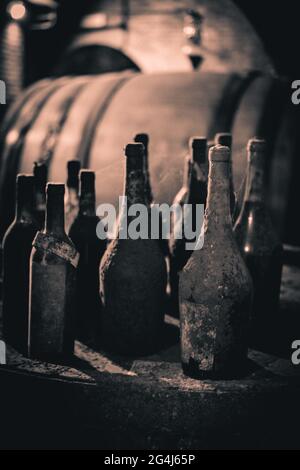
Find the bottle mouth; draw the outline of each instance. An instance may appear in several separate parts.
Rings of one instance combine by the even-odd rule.
[[[140,134],[136,134],[134,140],[135,143],[140,143],[144,145],[145,150],[147,149],[149,141],[149,137],[148,134],[144,133],[138,133]]]
[[[65,192],[65,185],[61,183],[47,183],[46,189],[46,193],[48,197],[63,197]]]
[[[128,171],[143,170],[144,168],[145,149],[143,144],[141,143],[130,143],[126,145],[125,149],[125,153],[127,169]]]
[[[230,162],[230,148],[226,146],[223,146],[218,144],[210,148],[209,153],[209,161],[214,162]]]
[[[37,162],[34,162],[34,165],[33,174],[37,183],[41,185],[46,185],[47,179],[47,173],[48,173],[46,164]]]
[[[81,166],[81,162],[78,160],[69,160],[67,164],[67,171],[68,175],[67,182],[67,186],[71,188],[78,188],[79,182],[79,174]]]
[[[207,140],[206,137],[198,136],[194,136],[190,138],[189,143],[190,152],[191,152],[193,160],[197,163],[205,163],[206,159],[207,144]]]
[[[94,193],[95,189],[95,172],[91,170],[81,170],[79,175],[80,185],[80,195],[84,195],[88,193]]]
[[[16,180],[16,189],[17,199],[22,205],[25,200],[28,201],[30,200],[32,204],[33,203],[34,195],[34,177],[33,175],[23,174],[18,174]]]
[[[125,156],[128,157],[137,157],[135,158],[143,157],[145,148],[143,144],[139,142],[133,142],[128,144],[127,144],[125,148]]]
[[[228,147],[231,149],[232,145],[232,134],[223,132],[224,133],[217,133],[215,136],[215,140],[214,138],[215,145],[220,145]]]
[[[19,186],[21,184],[26,184],[26,183],[30,184],[32,183],[34,179],[33,175],[20,173],[21,174],[18,174],[16,179]]]
[[[263,139],[253,138],[249,140],[247,146],[247,150],[249,153],[249,161],[251,158],[251,154],[256,153],[261,153],[265,152],[266,148],[266,141]]]

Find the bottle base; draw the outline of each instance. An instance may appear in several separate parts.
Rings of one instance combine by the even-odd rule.
[[[197,363],[191,357],[188,364],[182,362],[182,368],[184,375],[197,380],[233,380],[240,379],[246,376],[248,371],[247,362],[241,363],[237,365],[225,368],[221,370],[204,370],[200,369]]]

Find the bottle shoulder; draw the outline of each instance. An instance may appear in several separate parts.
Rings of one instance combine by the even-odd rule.
[[[80,214],[79,213],[73,222],[69,230],[69,236],[72,240],[75,235],[82,236],[89,236],[96,237],[96,228],[99,223],[102,223],[100,218],[95,215],[93,216],[89,216]]]
[[[183,185],[174,198],[172,204],[174,205],[178,204],[182,206],[183,205],[186,203],[187,203],[188,197],[188,188],[184,186]]]
[[[136,272],[137,277],[140,268],[145,269],[149,272],[159,270],[165,271],[166,267],[165,260],[160,247],[158,240],[149,240],[114,239],[109,244],[102,258],[101,265],[102,270],[115,270],[120,272],[124,271],[124,274],[129,271],[128,266],[132,268],[132,273]]]
[[[258,255],[282,250],[282,245],[278,235],[277,234],[273,224],[268,209],[263,205],[254,205],[249,206],[245,205],[234,227],[234,233],[239,246],[241,250]]]
[[[249,272],[233,237],[223,242],[224,243],[208,239],[204,242],[203,246],[200,250],[194,251],[189,260],[180,274],[180,281],[182,296],[187,299],[192,297],[194,302],[201,302],[209,299],[213,302],[215,298],[229,298],[244,297],[252,294],[252,281]]]
[[[73,241],[65,234],[56,235],[56,234],[48,232],[38,232],[33,242],[32,257],[32,261],[44,264],[69,264],[76,267],[78,263],[79,255]]]
[[[37,223],[30,221],[13,221],[4,234],[2,244],[3,246],[11,240],[18,240],[16,239],[24,240],[29,238],[33,239],[35,235],[39,228]]]

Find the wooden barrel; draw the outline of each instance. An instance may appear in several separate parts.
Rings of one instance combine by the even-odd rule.
[[[290,99],[287,84],[283,81],[254,73],[242,75],[235,74],[195,73],[170,73],[145,75],[129,72],[91,76],[65,77],[38,82],[14,105],[3,124],[0,143],[2,154],[0,173],[1,221],[4,227],[12,217],[13,207],[14,180],[17,172],[32,172],[33,161],[47,161],[49,166],[49,181],[66,181],[66,164],[69,159],[79,158],[83,166],[93,168],[97,177],[97,203],[117,203],[123,187],[123,147],[138,132],[148,132],[150,136],[150,169],[155,199],[159,202],[171,202],[182,182],[183,159],[187,151],[188,140],[191,135],[206,135],[212,140],[216,132],[233,131],[234,142],[233,157],[233,167],[235,187],[239,187],[246,168],[245,148],[248,138],[257,135],[267,138],[271,142],[269,160],[269,183],[271,204],[278,227],[282,226],[289,187],[292,161],[296,139],[296,124],[289,108]],[[281,182],[280,206],[278,211],[278,185],[278,178]]]

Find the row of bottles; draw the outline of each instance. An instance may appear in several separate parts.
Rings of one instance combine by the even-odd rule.
[[[95,214],[95,173],[88,170],[80,170],[80,162],[70,160],[68,167],[67,194],[63,184],[47,183],[47,167],[43,164],[34,164],[33,175],[18,175],[17,182],[16,215],[3,240],[3,327],[6,341],[24,354],[56,360],[72,353],[75,336],[88,342],[95,332],[100,303],[99,294],[99,264],[106,247],[106,242],[96,237],[96,227],[99,221]],[[65,229],[65,217],[69,227],[68,236]]]
[[[242,207],[239,212],[232,182],[231,134],[217,134],[214,145],[209,150],[205,136],[191,138],[189,154],[186,159],[184,183],[174,202],[192,206],[192,225],[199,203],[206,207],[203,227],[204,243],[203,248],[192,252],[185,249],[185,239],[178,239],[173,235],[177,229],[173,223],[169,246],[166,240],[121,238],[119,234],[124,219],[132,220],[128,213],[132,204],[142,204],[147,208],[149,227],[154,199],[152,192],[148,162],[148,135],[139,133],[125,149],[125,174],[124,193],[127,197],[127,207],[119,214],[117,236],[109,243],[96,237],[96,229],[99,219],[95,213],[95,173],[81,169],[78,161],[68,162],[67,194],[64,185],[48,183],[45,197],[47,175],[45,166],[36,164],[33,176],[19,175],[17,179],[17,201],[16,218],[4,237],[4,283],[3,314],[4,332],[8,342],[23,352],[35,357],[44,357],[56,360],[72,353],[75,336],[87,343],[97,340],[104,349],[121,354],[145,354],[157,350],[161,343],[165,312],[180,315],[182,364],[185,373],[194,377],[227,377],[243,369],[246,360],[250,317],[253,338],[262,321],[276,311],[281,277],[281,246],[272,227],[263,195],[264,179],[265,142],[254,138],[248,143],[248,165],[245,195]],[[170,302],[165,298],[169,274]],[[252,310],[252,282],[254,281],[254,302]],[[186,224],[184,217],[180,223]]]

